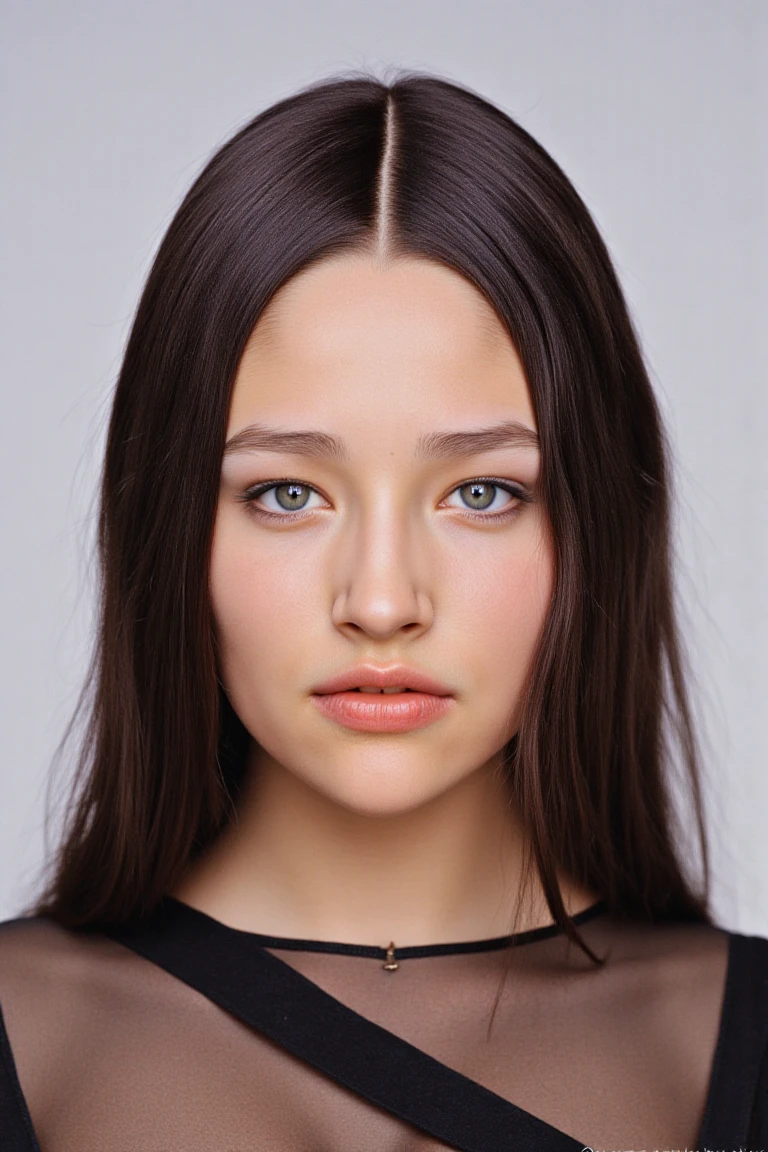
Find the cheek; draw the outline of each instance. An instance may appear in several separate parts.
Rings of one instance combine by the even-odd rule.
[[[553,545],[547,529],[537,525],[528,533],[514,537],[508,549],[488,548],[480,556],[475,552],[454,569],[453,588],[455,619],[459,622],[457,646],[485,704],[485,720],[503,743],[516,729],[523,690],[546,619],[553,591],[555,566]]]
[[[238,700],[250,710],[280,672],[290,672],[291,653],[301,652],[301,640],[315,611],[311,599],[312,589],[305,575],[311,569],[293,557],[274,555],[270,548],[255,548],[247,526],[229,524],[225,515],[217,526],[213,543],[210,572],[210,595],[219,654],[220,673],[234,706],[238,709]]]
[[[528,649],[534,646],[542,630],[551,599],[554,582],[554,555],[549,539],[541,532],[532,549],[510,564],[505,578],[499,579],[498,586],[501,592],[500,610],[508,624],[508,632],[520,638],[521,645]]]
[[[520,641],[540,632],[550,603],[554,582],[554,550],[548,529],[538,519],[511,538],[507,546],[501,548],[497,539],[480,540],[473,548],[453,549],[450,557],[444,557],[451,569],[450,588],[454,611],[488,637],[501,633],[499,641],[518,636]]]

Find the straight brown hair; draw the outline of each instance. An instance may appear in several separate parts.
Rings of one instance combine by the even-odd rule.
[[[536,868],[554,920],[587,950],[566,912],[556,877],[558,869],[603,897],[610,913],[644,921],[708,920],[709,869],[697,752],[675,614],[671,553],[668,451],[656,401],[614,268],[590,214],[559,166],[519,124],[477,94],[438,77],[404,72],[390,83],[357,74],[318,83],[260,113],[215,154],[186,195],[161,243],[138,306],[116,387],[108,433],[99,515],[100,617],[93,662],[76,716],[87,720],[64,835],[36,911],[71,926],[128,920],[148,914],[222,828],[235,807],[248,736],[220,689],[208,589],[208,569],[231,387],[246,342],[266,303],[291,276],[328,255],[377,247],[438,261],[466,277],[486,296],[511,335],[526,371],[542,447],[541,488],[556,547],[556,579],[551,606],[528,681],[519,731],[506,750],[510,790],[531,840],[526,875]],[[671,782],[677,765],[688,788],[700,857],[700,874],[686,873],[679,851]]]

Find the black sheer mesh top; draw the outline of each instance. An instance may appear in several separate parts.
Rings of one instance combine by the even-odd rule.
[[[599,968],[555,926],[492,941],[401,950],[269,938],[231,928],[170,897],[139,926],[72,931],[37,917],[0,925],[0,1148],[5,1152],[418,1152],[436,1149],[578,1152],[582,1149],[759,1149],[768,1145],[768,940],[702,924],[642,925],[614,919],[598,904],[574,917],[588,945],[606,960]]]

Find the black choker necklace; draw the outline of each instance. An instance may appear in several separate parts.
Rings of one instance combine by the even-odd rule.
[[[556,922],[548,925],[504,936],[481,940],[396,948],[394,941],[386,948],[369,945],[359,945],[330,941],[310,940],[267,935],[224,926],[230,931],[245,936],[262,947],[275,950],[314,952],[367,958],[381,960],[384,971],[393,972],[397,970],[401,961],[419,958],[466,954],[498,950],[542,940],[562,934],[563,930]],[[605,900],[600,900],[571,917],[573,925],[580,925],[600,915],[606,908]],[[183,903],[172,897],[166,897],[167,901],[178,904]]]

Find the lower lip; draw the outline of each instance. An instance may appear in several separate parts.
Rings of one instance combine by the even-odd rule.
[[[347,728],[359,731],[388,733],[409,731],[425,727],[439,719],[449,711],[454,702],[453,697],[414,692],[379,694],[346,691],[322,695],[313,695],[312,699],[323,714]]]

